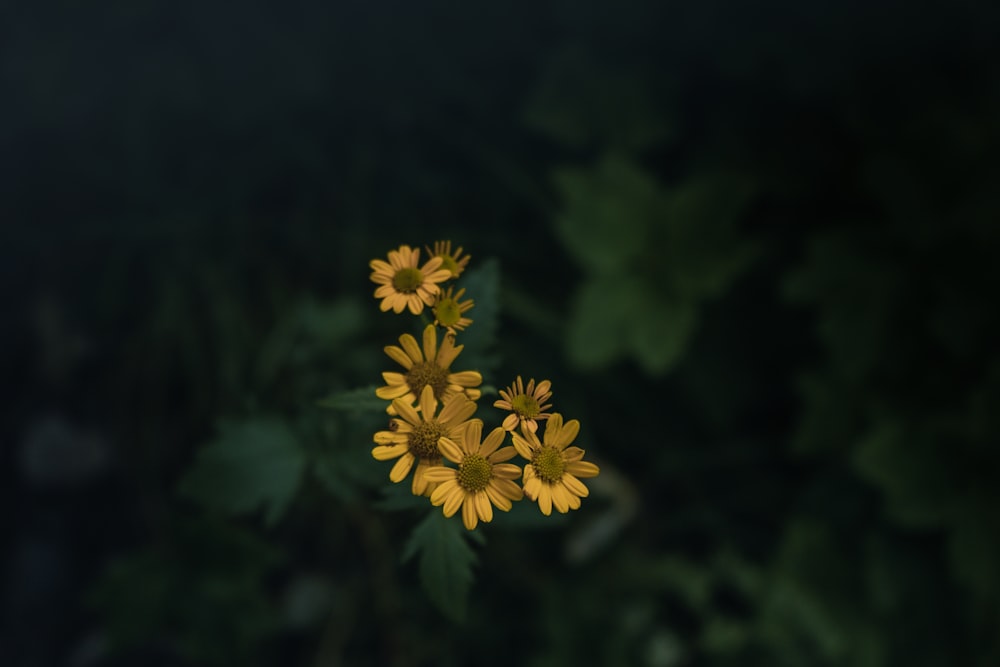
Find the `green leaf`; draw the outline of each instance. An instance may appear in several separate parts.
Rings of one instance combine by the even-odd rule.
[[[631,320],[629,331],[629,342],[641,367],[650,375],[661,375],[672,368],[682,357],[695,330],[698,320],[698,310],[692,302],[678,300],[670,301],[651,299],[645,309]]]
[[[389,402],[379,398],[375,394],[376,388],[372,386],[337,392],[317,401],[316,404],[320,407],[337,410],[348,411],[357,413],[372,412],[385,412]]]
[[[577,292],[571,306],[567,336],[567,352],[571,362],[582,370],[599,370],[617,361],[627,349],[628,328],[634,324],[634,318],[643,314],[643,289],[639,280],[626,276],[597,276],[587,281]]]
[[[244,514],[263,508],[267,525],[273,525],[283,514],[298,488],[305,464],[305,457],[294,434],[285,422],[275,418],[259,417],[242,421],[224,421],[219,425],[220,436],[199,451],[194,467],[185,474],[179,485],[180,495],[197,501],[210,508],[231,514]]]
[[[419,554],[419,574],[421,582],[429,598],[446,616],[459,623],[464,621],[468,595],[473,579],[473,567],[478,559],[468,543],[468,533],[460,520],[445,518],[440,510],[436,508],[429,512],[426,518],[415,527],[401,557],[404,562]]]
[[[464,298],[473,298],[475,305],[467,314],[474,322],[465,330],[457,333],[456,343],[465,346],[455,363],[456,370],[478,370],[485,375],[489,372],[495,370],[500,360],[496,350],[500,305],[500,268],[498,260],[491,258],[462,274],[458,285],[467,289]]]
[[[616,273],[631,268],[643,252],[648,241],[648,231],[663,215],[664,196],[659,184],[646,172],[627,159],[609,154],[598,164],[590,168],[567,168],[554,171],[553,177],[563,201],[563,211],[554,218],[555,231],[569,252],[585,270],[601,273]]]

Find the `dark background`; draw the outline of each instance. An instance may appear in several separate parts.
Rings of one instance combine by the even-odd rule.
[[[1000,200],[1000,12],[981,3],[843,2],[635,2],[612,3],[291,2],[274,8],[193,3],[25,3],[0,9],[0,279],[5,387],[0,485],[5,519],[0,602],[0,665],[211,665],[990,665],[1000,664],[1000,455],[997,450],[1000,368],[996,314]],[[472,316],[499,308],[490,356],[461,356],[456,366],[479,359],[488,386],[504,387],[517,375],[553,379],[556,409],[583,422],[580,443],[603,468],[579,512],[542,522],[531,509],[484,527],[463,623],[442,612],[402,552],[425,511],[380,505],[388,467],[370,459],[371,434],[385,418],[362,410],[322,411],[317,398],[375,384],[392,365],[380,352],[413,322],[378,311],[367,263],[403,243],[420,246],[449,238],[500,279],[497,294],[479,293]],[[298,433],[309,467],[281,519],[266,522],[256,506],[194,503],[177,489],[224,423],[260,424],[266,417]]]

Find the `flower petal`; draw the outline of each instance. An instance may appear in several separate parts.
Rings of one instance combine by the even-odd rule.
[[[456,469],[442,466],[429,466],[427,470],[424,472],[424,476],[428,481],[442,483],[450,480],[453,481],[456,479]]]
[[[401,385],[396,384],[377,388],[375,392],[377,397],[388,400],[393,400],[401,397],[410,392],[409,386],[405,384]]]
[[[447,498],[454,489],[458,488],[457,482],[453,479],[443,481],[432,493],[430,497],[430,501],[432,505],[437,506],[443,505]]]
[[[449,384],[457,385],[461,387],[477,387],[481,385],[483,380],[481,374],[477,371],[463,371],[455,373],[448,374],[448,380]]]
[[[407,452],[409,448],[408,444],[396,444],[392,445],[382,445],[372,448],[372,457],[380,461],[387,461],[401,456]]]
[[[570,492],[580,497],[587,497],[589,494],[589,490],[579,479],[569,472],[563,472],[562,481]]]
[[[547,516],[551,515],[552,505],[552,492],[550,484],[541,484],[538,491],[537,500],[540,511]]]
[[[476,493],[474,497],[477,513],[480,520],[484,522],[491,522],[493,517],[492,505],[487,494],[483,491],[481,491]]]
[[[473,419],[466,422],[462,435],[461,442],[463,451],[469,454],[480,453],[483,423],[478,419]]]
[[[595,464],[584,461],[574,461],[566,464],[564,470],[569,473],[581,478],[589,478],[597,476],[599,473],[599,468]]]
[[[569,503],[568,498],[570,494],[562,484],[558,483],[551,485],[552,499],[553,504],[558,511],[564,514],[568,512],[569,508]]]
[[[510,447],[499,450],[505,454],[498,458],[496,456],[498,448],[501,446],[506,438],[507,433],[502,427],[495,427],[481,443],[478,453],[483,456],[488,458],[494,463],[508,460],[516,455],[516,450]],[[509,448],[511,454],[504,458]]]
[[[437,400],[434,396],[433,387],[427,384],[423,389],[420,396],[419,404],[425,420],[431,421],[437,409]]]
[[[461,464],[464,459],[464,453],[460,447],[451,439],[447,437],[441,437],[438,441],[438,447],[442,454],[451,461],[457,464]]]
[[[437,336],[436,329],[433,324],[428,324],[423,331],[423,348],[426,359],[430,362],[435,361],[437,354]]]
[[[493,486],[491,481],[491,485],[487,486],[485,492],[488,496],[491,502],[499,509],[503,511],[510,511],[512,504],[511,500],[506,497],[497,489]]]
[[[422,421],[420,416],[409,402],[398,398],[392,401],[392,406],[401,418],[413,425],[419,425]]]
[[[416,363],[422,362],[424,358],[415,338],[409,334],[402,334],[399,339],[402,348],[411,359]]]
[[[474,498],[470,497],[467,494],[465,500],[462,506],[462,515],[463,523],[468,530],[474,530],[478,522],[478,518]]]
[[[395,483],[402,481],[410,471],[415,460],[414,456],[407,451],[396,463],[390,472],[390,480]]]
[[[456,484],[446,496],[444,501],[443,512],[446,517],[451,517],[456,513],[466,496],[466,492],[461,487]]]
[[[492,471],[494,476],[498,478],[505,479],[514,480],[521,476],[522,472],[521,468],[517,465],[505,463],[501,463],[493,466]]]

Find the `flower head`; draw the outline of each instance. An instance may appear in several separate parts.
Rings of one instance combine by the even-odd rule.
[[[521,377],[517,376],[516,381],[505,390],[499,390],[502,400],[494,401],[494,406],[512,412],[504,419],[503,428],[508,431],[514,431],[518,425],[528,428],[532,432],[536,432],[538,426],[537,421],[549,419],[550,414],[543,411],[552,406],[544,403],[552,397],[550,380],[540,381],[536,387],[534,378],[529,381],[525,389]]]
[[[567,447],[578,435],[580,423],[575,419],[564,423],[561,414],[555,413],[548,420],[544,434],[544,442],[540,442],[536,434],[523,425],[521,434],[513,433],[513,443],[519,454],[530,461],[523,469],[524,494],[530,499],[538,502],[539,508],[543,514],[550,515],[553,505],[561,514],[580,507],[581,498],[589,496],[589,490],[579,479],[594,477],[599,474],[599,469],[595,464],[581,460],[586,452],[578,447]]]
[[[400,399],[412,406],[425,387],[432,388],[434,397],[443,402],[453,395],[463,393],[471,400],[478,400],[482,392],[477,388],[482,382],[482,375],[477,371],[450,372],[450,366],[465,346],[454,346],[454,334],[446,334],[439,348],[436,327],[432,324],[425,326],[423,334],[423,352],[414,337],[404,333],[399,339],[401,346],[386,346],[384,350],[388,356],[403,366],[406,372],[382,372],[387,386],[376,389],[376,395],[381,398],[394,401],[386,411],[395,415],[395,399]]]
[[[391,309],[398,314],[407,308],[415,315],[420,314],[425,306],[431,306],[435,296],[440,290],[438,284],[453,277],[451,271],[442,267],[443,259],[439,257],[432,257],[423,266],[418,268],[420,248],[412,249],[407,245],[401,245],[398,250],[388,252],[388,262],[376,259],[369,262],[373,272],[369,278],[380,286],[374,292],[375,298],[381,298],[380,308],[383,312]]]
[[[462,256],[463,249],[460,245],[454,253],[452,253],[450,239],[445,241],[435,241],[433,251],[430,247],[425,246],[429,256],[434,257],[440,257],[442,260],[442,268],[451,271],[451,278],[457,278],[464,270],[470,259],[469,255]]]
[[[439,292],[432,307],[435,319],[434,324],[445,327],[448,332],[453,334],[457,331],[463,330],[474,321],[464,316],[464,314],[474,306],[474,302],[470,299],[462,302],[461,298],[465,291],[464,287],[453,294],[454,288],[449,286],[446,290]]]
[[[435,486],[425,475],[428,467],[442,464],[442,453],[439,447],[442,438],[459,438],[467,421],[476,410],[476,404],[462,395],[456,395],[444,404],[440,414],[435,415],[439,404],[431,387],[426,386],[420,396],[420,413],[405,401],[397,399],[393,402],[398,418],[391,421],[391,430],[375,432],[374,441],[378,445],[372,449],[372,456],[377,460],[384,461],[398,458],[389,475],[391,481],[397,483],[406,478],[416,461],[417,465],[412,482],[413,495],[428,495]]]
[[[434,466],[428,468],[424,474],[425,479],[439,484],[431,495],[431,503],[436,506],[442,506],[445,517],[452,517],[461,506],[463,523],[468,530],[473,530],[479,521],[490,522],[493,517],[493,505],[503,511],[510,511],[513,501],[522,499],[522,489],[513,481],[521,475],[520,467],[506,462],[518,454],[513,446],[501,447],[506,437],[506,432],[498,426],[481,442],[483,425],[481,420],[474,419],[465,423],[464,433],[457,441],[443,436],[439,442],[439,447],[445,458],[456,464],[457,468]]]

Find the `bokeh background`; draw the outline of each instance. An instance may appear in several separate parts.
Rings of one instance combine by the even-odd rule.
[[[1000,15],[986,3],[840,2],[646,2],[450,3],[430,2],[292,2],[273,7],[184,2],[23,3],[0,10],[3,402],[0,664],[14,667],[156,665],[374,665],[923,666],[1000,664],[1000,328],[997,323],[1000,235]],[[378,311],[367,264],[403,243],[420,246],[448,238],[472,255],[467,288],[477,304],[459,368],[479,368],[494,391],[521,376],[553,379],[555,409],[583,423],[579,443],[603,469],[581,511],[544,520],[528,502],[467,538],[387,486],[388,465],[370,459],[371,433],[386,423],[369,392],[393,366],[380,349],[420,323]],[[478,416],[499,420],[486,396]]]

